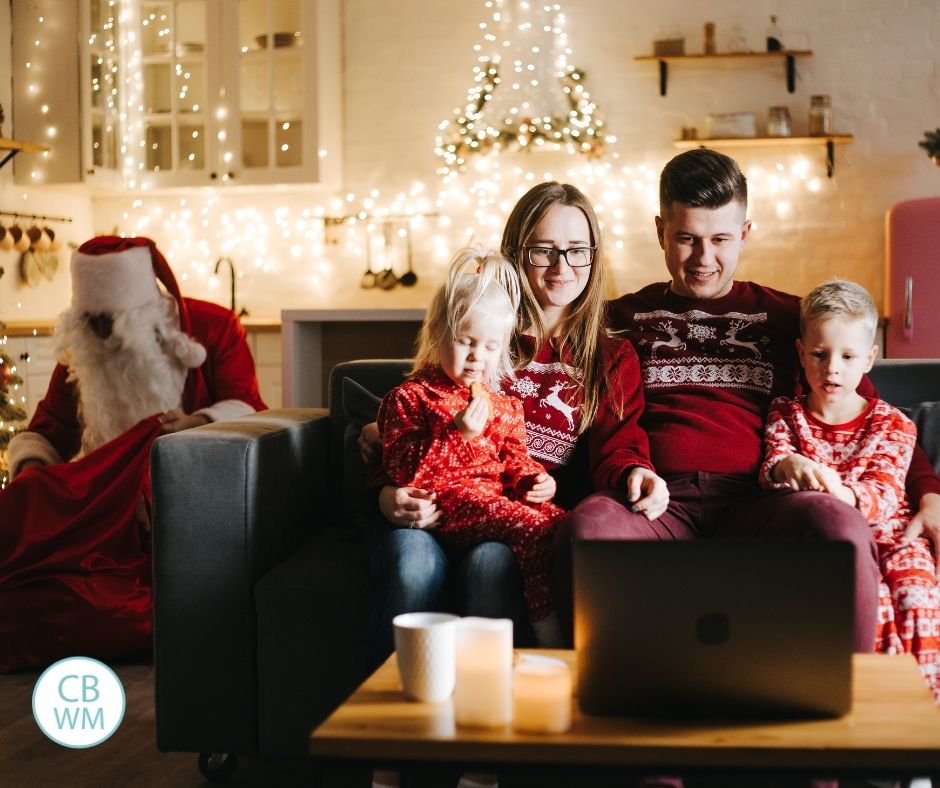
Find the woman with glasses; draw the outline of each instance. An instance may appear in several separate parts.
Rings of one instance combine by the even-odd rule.
[[[522,285],[522,302],[514,338],[516,376],[503,382],[503,392],[522,399],[528,452],[546,467],[557,483],[556,504],[569,509],[594,489],[617,490],[619,501],[652,520],[664,511],[669,501],[665,483],[651,468],[646,436],[637,423],[644,406],[639,360],[630,342],[610,337],[605,322],[606,271],[603,262],[603,244],[596,215],[588,199],[574,186],[547,181],[532,188],[515,205],[505,227],[500,251],[517,268]],[[427,491],[386,485],[379,494],[380,510],[394,527],[384,532],[383,573],[373,629],[373,650],[381,653],[391,647],[391,618],[402,612],[439,609],[446,590],[456,590],[456,609],[463,614],[511,617],[517,625],[517,643],[525,644],[529,635],[522,602],[520,573],[508,546],[495,542],[482,544],[465,554],[446,554],[429,532],[441,524],[441,515]],[[551,485],[547,477],[534,485],[527,498],[531,501],[548,500]],[[369,426],[360,440],[366,454],[374,450],[375,432]]]

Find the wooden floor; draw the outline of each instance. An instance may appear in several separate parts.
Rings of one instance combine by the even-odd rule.
[[[115,787],[194,788],[212,785],[201,776],[194,753],[159,753],[155,747],[152,667],[148,665],[116,666],[126,694],[126,713],[121,725],[111,738],[96,747],[85,749],[72,749],[60,746],[47,738],[35,723],[32,712],[32,692],[39,673],[0,675],[0,787],[5,788],[84,788]],[[226,784],[232,788],[252,788],[311,785],[310,775],[242,758],[234,777]],[[368,774],[360,771],[330,775],[324,788],[367,788],[371,782]]]

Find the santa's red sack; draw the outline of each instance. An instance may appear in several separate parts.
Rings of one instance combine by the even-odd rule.
[[[26,468],[0,494],[0,673],[43,668],[62,657],[80,655],[105,659],[142,655],[149,658],[152,637],[150,556],[142,543],[135,511],[142,495],[149,497],[149,452],[161,425],[154,415],[78,461],[51,466]]]

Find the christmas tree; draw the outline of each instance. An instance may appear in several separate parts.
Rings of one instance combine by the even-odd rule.
[[[9,475],[6,458],[8,444],[13,435],[25,428],[26,411],[11,398],[23,382],[22,378],[17,374],[15,364],[5,351],[7,341],[5,324],[0,320],[0,489],[4,488],[9,480]]]

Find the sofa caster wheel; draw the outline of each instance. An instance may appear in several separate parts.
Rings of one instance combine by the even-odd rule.
[[[198,766],[202,775],[211,782],[220,782],[227,781],[234,773],[237,767],[237,756],[229,753],[211,753],[203,752],[198,757]]]

